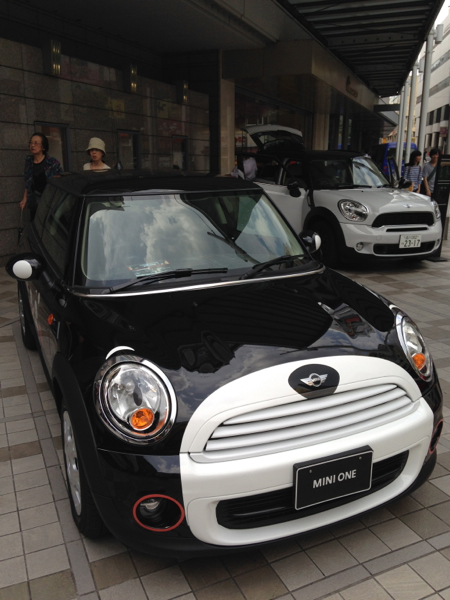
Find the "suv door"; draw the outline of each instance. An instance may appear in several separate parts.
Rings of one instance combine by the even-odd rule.
[[[266,192],[297,234],[302,231],[305,217],[309,209],[307,198],[307,193],[305,181],[306,171],[303,161],[295,159],[287,159],[283,162],[283,166],[277,165],[272,174],[270,170],[274,165],[265,165],[259,166],[257,176],[255,180]],[[288,186],[297,181],[300,185],[298,189],[300,195],[296,197],[292,195]]]

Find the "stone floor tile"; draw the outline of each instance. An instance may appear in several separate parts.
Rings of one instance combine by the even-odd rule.
[[[18,532],[20,529],[18,514],[17,512],[11,512],[13,513],[8,513],[4,515],[0,515],[0,536],[4,536],[13,533]]]
[[[197,600],[246,600],[233,580],[229,579],[229,580],[221,582],[197,591],[196,594]],[[278,599],[282,600],[282,598]]]
[[[138,574],[140,577],[152,573],[169,567],[177,563],[177,559],[166,557],[152,556],[134,551],[129,551],[130,555],[132,559]]]
[[[380,575],[376,577],[377,581],[392,595],[395,600],[419,600],[433,593],[434,590],[407,565],[404,565]]]
[[[19,509],[25,509],[34,507],[49,503],[53,501],[52,491],[49,485],[45,485],[40,487],[23,490],[17,492],[17,503]]]
[[[432,553],[435,549],[426,541],[419,542],[419,543],[407,546],[403,548],[381,556],[365,563],[365,566],[371,574],[377,574],[390,569],[396,566],[401,565],[422,556]]]
[[[440,596],[445,600],[450,600],[450,587],[445,590],[443,590],[440,592]]]
[[[434,548],[439,549],[450,547],[450,531],[448,531],[440,535],[429,539],[428,541]]]
[[[30,580],[66,570],[70,568],[66,550],[64,545],[60,545],[25,555],[28,573]]]
[[[362,516],[360,520],[363,522],[366,527],[371,527],[378,524],[383,523],[390,520],[394,518],[394,515],[386,508],[380,508],[382,509],[377,509],[366,514]]]
[[[289,591],[305,586],[324,577],[323,574],[310,559],[305,552],[302,552],[272,563],[272,567]]]
[[[13,474],[16,475],[22,473],[39,470],[45,467],[42,455],[41,454],[12,460],[12,466]]]
[[[395,517],[400,517],[406,514],[409,514],[421,509],[422,505],[410,496],[406,496],[388,505],[389,510]]]
[[[394,550],[414,543],[420,541],[420,537],[406,525],[399,520],[395,519],[388,522],[382,523],[371,528],[373,533],[379,537],[391,550]]]
[[[12,474],[11,462],[9,460],[0,462],[0,479],[4,477],[11,476]]]
[[[266,560],[270,563],[276,560],[279,560],[287,556],[301,552],[301,549],[299,545],[296,541],[282,541],[266,546],[261,549],[262,554],[265,556]]]
[[[201,558],[196,558],[185,561],[180,564],[181,569],[189,584],[192,590],[196,591],[197,589],[212,585],[229,578],[229,573],[219,558],[212,558],[205,557]]]
[[[245,596],[246,600],[268,600],[279,596],[288,591],[285,586],[274,571],[271,566],[266,566],[246,573],[235,578],[237,584]]]
[[[29,588],[27,582],[23,582],[9,587],[0,589],[0,600],[30,600]]]
[[[430,511],[426,509],[401,517],[401,520],[420,536],[424,539],[438,535],[448,530],[448,526],[443,521]]]
[[[66,545],[73,576],[78,594],[82,595],[96,590],[94,580],[92,574],[83,544],[81,540],[77,540]]]
[[[325,542],[330,541],[335,539],[334,535],[328,530],[323,530],[316,533],[311,534],[298,538],[298,542],[300,546],[303,550],[319,545]]]
[[[57,522],[58,518],[57,512],[54,503],[51,503],[40,506],[26,509],[18,511],[22,530],[30,529]]]
[[[249,552],[238,552],[231,554],[227,554],[222,557],[223,562],[232,576],[235,577],[246,572],[260,568],[267,565],[267,561],[260,551],[251,551]]]
[[[340,542],[358,561],[362,563],[381,555],[390,552],[390,548],[387,546],[376,536],[369,530],[365,529],[344,537],[340,538]]]
[[[11,558],[20,556],[23,554],[22,535],[18,532],[8,535],[2,536],[0,539],[0,561]]]
[[[59,500],[55,502],[58,515],[59,521],[61,525],[63,536],[66,543],[80,539],[80,534],[75,524],[71,513],[70,504],[68,500]]]
[[[131,558],[128,553],[124,553],[105,558],[91,563],[91,567],[92,573],[97,589],[101,589],[113,586],[133,578],[137,577],[137,573]]]
[[[0,562],[0,588],[5,588],[27,581],[27,574],[25,565],[25,561],[23,556],[8,559]]]
[[[3,477],[0,481],[0,497],[3,495],[13,493],[14,491],[13,479],[12,476],[10,477]]]
[[[450,475],[448,475],[443,477],[437,478],[433,480],[433,484],[437,487],[448,496],[450,495]]]
[[[437,482],[443,478],[436,478],[438,479],[433,479],[433,483],[429,482],[424,483],[420,488],[411,494],[410,496],[416,500],[425,507],[429,507],[447,500],[449,499],[445,496],[450,494],[450,486],[448,492],[437,489],[441,486],[437,486]],[[448,478],[450,481],[450,476]]]
[[[48,484],[48,478],[45,469],[42,469],[37,471],[33,471],[16,475],[14,479],[16,491],[20,491],[32,488],[39,487],[43,485]]]
[[[25,553],[29,553],[60,545],[64,543],[62,534],[60,524],[57,522],[37,527],[23,531],[23,540]]]
[[[92,562],[118,554],[126,552],[126,547],[110,535],[99,540],[93,540],[86,538],[83,539],[89,561]],[[71,514],[70,517],[72,520]]]
[[[4,494],[0,496],[0,515],[12,512],[17,510],[17,506],[16,497],[14,493],[10,493],[8,494]]]
[[[8,441],[10,446],[28,443],[38,440],[37,432],[34,430],[28,430],[30,431],[25,431],[14,433],[8,434]]]
[[[8,433],[13,433],[22,431],[31,430],[35,429],[34,419],[25,418],[25,419],[18,420],[6,423],[6,429]],[[23,397],[27,399],[29,397],[25,396]]]
[[[10,455],[11,459],[16,459],[34,455],[41,454],[41,448],[39,443],[36,439],[36,441],[28,442],[29,443],[19,444],[15,445],[10,448]]]
[[[426,582],[436,590],[446,589],[450,584],[450,561],[448,560],[438,552],[432,554],[408,563]]]
[[[191,590],[179,566],[173,566],[166,569],[144,576],[141,580],[149,600],[170,600],[182,594],[188,594]]]
[[[341,596],[346,600],[391,600],[391,596],[374,580],[368,580],[351,587],[345,590],[341,591]]]
[[[100,591],[100,596],[101,600],[124,600],[125,597],[133,600],[147,600],[147,596],[139,579],[133,579]]]
[[[318,581],[291,593],[295,600],[315,600],[325,598],[327,594],[332,594],[349,587],[353,584],[368,579],[369,573],[363,566],[359,565]]]
[[[77,596],[73,580],[69,569],[60,572],[35,579],[30,581],[30,588],[32,596],[32,600],[71,600],[77,598]]]
[[[307,550],[308,555],[325,575],[331,575],[337,572],[348,568],[357,564],[357,562],[353,556],[337,541],[332,541]]]
[[[360,530],[365,529],[365,525],[359,520],[354,519],[348,522],[346,522],[341,525],[334,526],[330,531],[336,538],[340,538]]]

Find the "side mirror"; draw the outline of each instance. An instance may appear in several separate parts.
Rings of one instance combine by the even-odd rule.
[[[407,180],[401,179],[400,179],[398,183],[398,188],[401,189],[407,189],[412,186],[412,182]]]
[[[290,196],[293,197],[297,198],[301,196],[300,186],[298,182],[294,180],[295,181],[292,181],[287,184],[287,188],[289,191]]]
[[[15,279],[19,281],[28,281],[38,279],[44,271],[45,267],[45,261],[40,257],[31,253],[22,254],[16,255],[9,259],[5,267],[8,274]]]
[[[308,252],[312,254],[320,249],[321,245],[321,239],[320,235],[312,231],[304,230],[299,235],[300,239],[305,246]]]

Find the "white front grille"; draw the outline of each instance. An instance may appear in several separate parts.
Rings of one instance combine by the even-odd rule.
[[[195,454],[194,460],[205,462],[237,459],[283,451],[315,444],[350,435],[392,422],[407,415],[415,410],[415,405],[403,389],[394,384],[385,384],[366,387],[309,400],[300,400],[270,408],[246,413],[223,422],[211,435],[202,453]]]

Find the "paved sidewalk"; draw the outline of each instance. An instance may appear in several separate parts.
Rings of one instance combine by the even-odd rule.
[[[62,456],[59,418],[36,352],[27,352],[21,341],[16,298],[16,284],[0,268],[0,600],[71,600],[77,598],[88,600],[171,600],[266,600],[278,598],[284,600],[387,600],[450,599],[450,262],[409,264],[399,261],[394,263],[373,263],[370,269],[360,269],[348,274],[399,304],[420,325],[432,351],[446,397],[444,434],[439,447],[438,464],[430,481],[412,495],[356,520],[309,537],[276,544],[262,550],[219,557],[180,561],[146,556],[129,550],[110,537],[95,542],[81,538],[72,522],[61,465]],[[450,259],[450,245],[447,241],[444,254]]]

